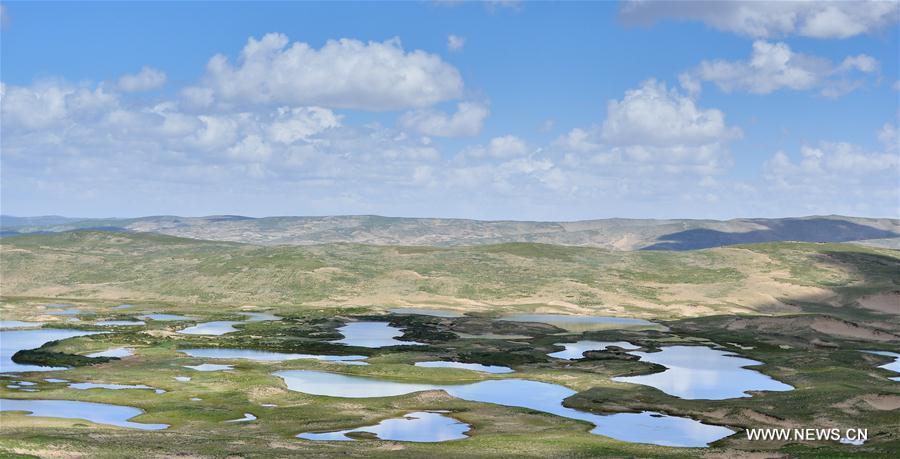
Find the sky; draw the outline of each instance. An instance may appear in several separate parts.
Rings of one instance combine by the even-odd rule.
[[[897,146],[900,103],[900,5],[897,1],[836,2],[674,1],[614,2],[333,2],[329,3],[153,2],[0,2],[0,211],[6,215],[104,217],[237,214],[250,216],[375,214],[391,216],[562,221],[601,218],[704,218],[777,217],[832,214],[900,218],[900,153]]]

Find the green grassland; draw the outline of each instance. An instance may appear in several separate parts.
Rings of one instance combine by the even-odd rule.
[[[564,457],[628,456],[647,457],[857,456],[888,457],[900,450],[900,383],[889,380],[891,372],[876,367],[889,359],[859,351],[876,349],[900,352],[900,323],[889,308],[868,306],[864,298],[900,291],[900,252],[845,244],[770,243],[688,252],[613,252],[600,249],[523,243],[451,248],[371,246],[348,244],[295,247],[267,247],[143,234],[86,231],[3,238],[0,253],[3,319],[42,320],[49,327],[74,326],[51,314],[47,303],[69,303],[80,310],[78,328],[110,332],[70,339],[40,349],[57,359],[122,346],[135,348],[135,356],[55,372],[27,373],[6,379],[35,381],[40,392],[23,392],[0,385],[0,397],[80,400],[135,406],[147,412],[133,421],[171,424],[166,431],[147,432],[5,412],[1,414],[0,455],[115,457],[223,457],[335,457],[468,457],[491,456]],[[564,404],[597,413],[651,410],[731,427],[739,433],[702,450],[630,444],[590,434],[588,424],[528,410],[458,400],[438,391],[369,399],[340,399],[290,392],[273,370],[314,369],[416,382],[449,383],[513,377],[561,384],[579,392]],[[797,389],[789,392],[763,392],[748,398],[715,401],[683,400],[649,387],[611,381],[611,377],[659,371],[658,366],[625,358],[617,352],[598,352],[570,363],[545,356],[562,348],[556,344],[580,339],[627,340],[650,350],[669,344],[715,344],[765,364],[755,368]],[[472,426],[469,439],[433,444],[364,440],[349,442],[312,442],[293,438],[300,432],[345,429],[424,409],[442,409]],[[263,363],[244,360],[216,361],[235,365],[235,371],[202,373],[182,367],[211,360],[192,358],[177,350],[192,347],[237,347],[288,352],[368,355],[370,366],[351,366],[308,360]],[[509,312],[562,312],[642,317],[662,322],[668,329],[616,329],[575,333],[547,325],[496,321],[491,319]],[[746,441],[742,431],[747,427],[868,427],[870,441],[859,447],[822,442],[784,444]],[[339,337],[335,329],[350,319],[385,318],[406,331],[404,338],[427,342],[427,346],[374,349],[339,346],[326,341]],[[240,320],[241,310],[269,310],[284,320],[241,324],[238,332],[212,337],[175,334],[178,329],[206,320]],[[494,375],[455,369],[414,367],[416,360],[456,360],[513,366],[517,373]],[[148,321],[143,327],[96,327],[96,320],[128,319],[150,311],[190,315],[187,322]],[[144,385],[166,390],[75,390],[43,378]],[[385,314],[385,309],[400,306],[439,307],[470,313],[459,319]],[[528,335],[530,339],[460,339],[458,334]],[[224,423],[248,412],[259,417],[252,423]],[[135,304],[131,309],[112,309],[122,303]],[[175,376],[191,376],[191,382],[176,381]]]

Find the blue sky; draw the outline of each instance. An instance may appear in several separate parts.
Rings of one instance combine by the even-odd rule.
[[[3,85],[0,149],[2,213],[17,215],[105,216],[242,214],[250,216],[364,214],[505,219],[567,220],[611,217],[696,218],[770,217],[836,213],[900,218],[900,166],[897,143],[900,37],[897,2],[837,3],[681,2],[675,11],[668,2],[640,3],[428,2],[382,3],[2,3],[0,75]]]

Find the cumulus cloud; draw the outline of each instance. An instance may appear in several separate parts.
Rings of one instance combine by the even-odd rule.
[[[486,145],[480,145],[470,146],[463,150],[462,154],[466,157],[477,158],[483,158],[487,157],[496,158],[509,158],[524,155],[527,151],[527,144],[519,137],[512,135],[506,135],[492,138]]]
[[[715,29],[757,38],[770,38],[794,35],[825,39],[841,39],[874,32],[897,23],[900,18],[900,3],[893,1],[874,0],[856,1],[765,1],[743,0],[721,1],[693,0],[675,2],[663,0],[627,0],[620,7],[620,18],[627,23],[644,25],[667,19],[700,21]]]
[[[146,91],[158,88],[165,84],[167,78],[165,73],[160,70],[150,67],[144,66],[137,74],[127,74],[120,77],[118,81],[118,87],[121,91],[128,92],[135,92]]]
[[[458,103],[456,113],[449,115],[439,110],[431,109],[414,110],[406,113],[399,119],[399,123],[403,128],[431,136],[448,137],[474,136],[480,133],[484,121],[490,112],[486,104],[472,102]]]
[[[449,51],[454,52],[461,51],[465,44],[465,38],[452,34],[448,36],[447,47]]]
[[[186,89],[185,95],[197,102],[221,101],[227,103],[283,105],[316,105],[325,107],[370,110],[375,111],[427,107],[439,102],[460,97],[463,89],[463,82],[459,72],[436,55],[419,50],[405,51],[398,39],[366,43],[352,39],[330,40],[318,50],[303,42],[290,43],[286,35],[271,32],[260,39],[250,38],[235,65],[224,55],[215,55],[208,63],[202,85]]]
[[[804,145],[794,157],[782,151],[777,152],[763,165],[763,176],[775,193],[779,193],[787,200],[797,201],[815,212],[838,207],[842,211],[848,213],[868,213],[885,209],[889,210],[888,216],[899,217],[897,205],[900,200],[900,155],[897,144],[897,127],[887,122],[877,134],[884,145],[884,150],[872,151],[848,142],[820,142],[814,145]]]
[[[93,88],[73,85],[48,79],[29,86],[3,85],[1,111],[5,129],[37,129],[57,126],[68,118],[73,117],[89,120],[103,115],[118,105],[118,96],[100,87]]]
[[[698,107],[693,99],[673,89],[668,89],[664,83],[648,79],[635,89],[628,90],[622,100],[610,100],[607,105],[607,117],[602,125],[600,133],[604,142],[616,145],[645,145],[666,146],[674,144],[689,145],[696,145],[719,141],[741,136],[740,129],[726,126],[724,113],[716,109],[705,109]]]
[[[775,43],[759,40],[753,43],[752,55],[748,60],[730,61],[721,60],[703,61],[697,68],[681,76],[682,85],[690,90],[699,91],[699,87],[693,86],[699,80],[712,82],[725,92],[738,91],[745,91],[757,94],[767,94],[781,89],[802,90],[818,89],[822,95],[834,97],[850,92],[863,84],[865,76],[878,74],[879,62],[870,56],[863,54],[847,57],[838,65],[826,59],[795,52],[785,43]]]
[[[732,162],[727,147],[728,142],[742,135],[741,129],[726,124],[724,113],[717,109],[699,107],[693,98],[674,89],[670,89],[663,83],[651,79],[626,92],[622,100],[610,100],[607,105],[607,117],[602,123],[586,128],[575,128],[558,138],[549,148],[562,154],[564,164],[575,170],[642,178],[658,185],[663,180],[672,180],[677,175],[691,174],[705,176],[721,174],[729,168]]]

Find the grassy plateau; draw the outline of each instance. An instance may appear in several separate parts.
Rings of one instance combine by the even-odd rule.
[[[623,251],[522,242],[460,247],[386,246],[341,243],[303,246],[254,245],[152,234],[87,230],[0,238],[0,288],[2,319],[43,322],[43,328],[75,328],[108,332],[58,341],[18,357],[24,361],[70,366],[65,370],[7,375],[0,386],[1,398],[78,400],[132,406],[145,410],[134,422],[170,424],[168,430],[140,431],[68,419],[31,417],[21,412],[0,412],[0,456],[75,457],[287,457],[600,457],[895,457],[900,451],[900,383],[889,378],[898,374],[877,367],[891,360],[863,350],[900,351],[900,251],[854,244],[769,242],[690,251]],[[531,410],[460,400],[436,390],[391,397],[345,399],[290,392],[274,370],[311,369],[413,382],[449,384],[501,378],[519,378],[560,384],[578,392],[564,401],[566,406],[600,414],[649,410],[729,427],[737,432],[704,448],[676,448],[624,442],[589,433],[591,425]],[[671,344],[715,346],[763,363],[753,368],[796,389],[725,400],[685,400],[647,386],[612,381],[617,376],[653,373],[663,368],[614,351],[592,352],[577,361],[548,358],[562,343],[582,340],[629,341],[650,352]],[[316,442],[294,438],[301,432],[349,429],[420,410],[442,410],[471,426],[467,439],[437,443],[416,443],[362,439],[344,442]],[[235,369],[205,373],[183,367],[211,361],[190,357],[178,350],[198,347],[231,347],[286,352],[368,356],[369,366],[353,366],[303,359],[274,362],[215,360]],[[747,441],[744,429],[769,427],[868,428],[868,441],[860,447],[829,441]],[[545,324],[494,320],[515,313],[583,314],[643,318],[661,325],[572,331]],[[361,348],[328,342],[342,337],[336,329],[351,320],[384,320],[403,329],[405,338],[428,345]],[[200,322],[245,319],[241,312],[277,313],[281,320],[240,323],[235,332],[217,336],[184,335],[176,331]],[[415,361],[448,360],[511,366],[515,374],[489,374],[458,369],[415,367]],[[141,384],[157,389],[77,390],[45,378],[82,382]],[[147,312],[186,315],[187,320],[146,321],[142,326],[98,326],[103,320],[132,320]],[[466,314],[458,318],[391,314],[389,308],[434,308]],[[117,347],[131,347],[135,354],[119,359],[90,359],[84,355]],[[36,393],[5,387],[13,381],[33,381]],[[74,316],[56,315],[60,303],[77,310]],[[258,419],[245,423],[226,422],[252,412]]]

